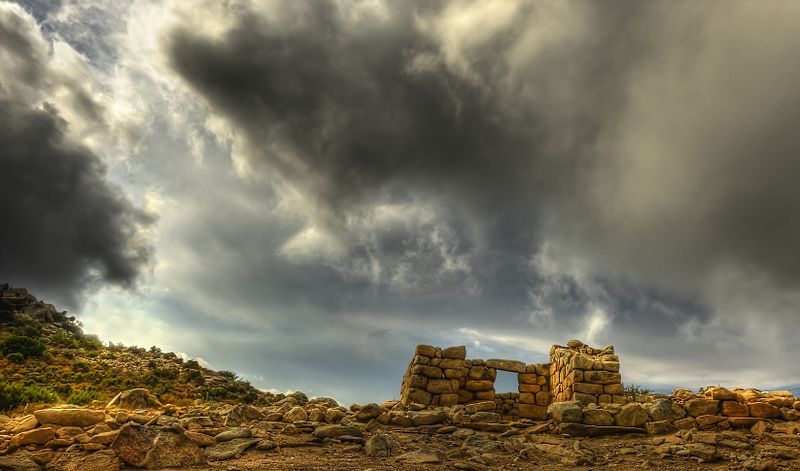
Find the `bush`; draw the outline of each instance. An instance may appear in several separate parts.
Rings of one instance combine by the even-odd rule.
[[[32,403],[50,403],[58,401],[58,396],[54,391],[48,388],[39,386],[26,386],[18,384],[11,384],[0,381],[0,410],[10,410],[22,405]]]
[[[237,374],[233,372],[225,370],[223,370],[218,372],[219,375],[225,378],[235,381],[239,379]]]
[[[635,397],[637,395],[647,395],[653,392],[651,390],[643,387],[639,385],[633,384],[629,384],[624,386],[624,392],[625,396],[631,397]]]
[[[205,383],[204,377],[202,373],[197,370],[192,369],[186,371],[185,376],[187,382],[193,383],[199,385],[204,385]]]
[[[25,358],[23,354],[16,352],[7,355],[6,358],[11,362],[19,364],[24,362]]]
[[[91,401],[104,399],[103,395],[99,392],[95,390],[89,390],[75,391],[71,393],[68,397],[66,402],[71,404],[80,405],[84,405],[90,403]]]
[[[188,369],[199,370],[200,366],[197,360],[193,359],[189,360],[184,363],[184,367]]]
[[[4,340],[0,345],[0,350],[7,358],[10,354],[17,353],[21,354],[24,358],[35,357],[41,357],[43,354],[46,346],[38,339],[26,336],[15,334]]]

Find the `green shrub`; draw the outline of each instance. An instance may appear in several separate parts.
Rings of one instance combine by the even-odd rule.
[[[199,385],[205,384],[204,376],[200,371],[196,370],[187,370],[185,374],[186,381]]]
[[[98,336],[92,334],[92,335],[83,334],[79,336],[79,340],[82,347],[88,350],[99,350],[103,346]]]
[[[25,359],[24,355],[18,352],[14,352],[7,355],[6,358],[10,361],[18,364],[23,363]]]
[[[27,336],[19,335],[15,334],[10,336],[1,343],[0,344],[0,351],[6,356],[15,353],[20,353],[24,358],[35,357],[41,357],[45,349],[45,345],[38,339]]]
[[[624,394],[629,397],[634,397],[637,395],[647,395],[653,392],[651,390],[643,387],[639,385],[633,384],[629,384],[624,386]]]
[[[186,361],[183,366],[187,369],[199,370],[200,366],[197,360],[192,359],[187,361]]]
[[[84,405],[90,403],[91,401],[104,399],[104,396],[99,392],[95,390],[89,389],[90,390],[73,391],[68,397],[66,402],[71,404],[80,405]]]
[[[225,378],[235,381],[239,379],[237,374],[233,372],[225,370],[223,370],[218,372],[219,375]]]
[[[58,396],[54,391],[48,388],[39,386],[27,386],[14,383],[8,383],[0,381],[0,410],[8,410],[13,409],[21,405],[32,403],[50,403],[58,401]]]

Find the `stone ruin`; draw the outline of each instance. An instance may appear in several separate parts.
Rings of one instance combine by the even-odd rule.
[[[546,420],[548,416],[547,407],[553,402],[578,401],[584,404],[626,403],[621,381],[619,358],[615,355],[613,346],[597,349],[588,346],[577,340],[570,340],[566,346],[554,345],[550,351],[550,363],[528,363],[509,359],[468,359],[465,345],[443,348],[419,344],[402,380],[400,399],[403,405],[412,409],[447,407],[481,401],[494,401],[496,413],[537,420]],[[496,394],[494,384],[498,370],[517,373],[518,392]]]

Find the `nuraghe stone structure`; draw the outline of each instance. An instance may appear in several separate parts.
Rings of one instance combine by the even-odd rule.
[[[592,348],[576,340],[570,340],[566,346],[555,345],[550,349],[550,363],[527,363],[518,360],[502,359],[466,359],[466,346],[442,348],[419,344],[402,380],[400,399],[404,406],[414,408],[446,407],[483,401],[495,401],[495,411],[502,414],[544,421],[548,417],[547,408],[553,402],[578,401],[584,404],[625,403],[619,370],[620,364],[612,346],[599,349]],[[497,394],[494,385],[498,370],[516,373],[518,380],[518,392]]]

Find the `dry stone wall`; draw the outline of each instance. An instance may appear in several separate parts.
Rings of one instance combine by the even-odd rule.
[[[547,417],[547,407],[552,401],[549,382],[550,369],[548,364],[528,364],[519,360],[497,359],[467,359],[465,346],[442,348],[427,345],[418,345],[403,378],[401,389],[401,403],[411,409],[420,409],[438,407],[449,407],[457,405],[491,401],[495,404],[494,411],[506,415],[542,420]],[[498,394],[494,388],[498,370],[512,372],[518,376],[518,391]]]
[[[623,389],[619,372],[619,361],[612,346],[597,350],[576,340],[571,340],[567,346],[554,345],[551,350],[551,363],[527,363],[518,360],[502,359],[467,359],[466,347],[460,346],[443,348],[427,345],[418,345],[403,378],[400,399],[403,405],[413,410],[469,404],[484,401],[494,401],[496,413],[524,418],[543,419],[547,417],[547,407],[554,401],[566,401],[577,400],[585,404],[624,403]],[[498,370],[516,373],[518,382],[518,392],[497,393],[494,386]]]
[[[614,347],[610,346],[599,349],[590,347],[577,340],[569,340],[567,347],[555,345],[551,348],[550,355],[551,361],[550,365],[551,389],[555,402],[570,401],[574,400],[586,404],[598,404],[609,403],[626,404],[626,400],[621,379],[619,358],[614,352]]]

